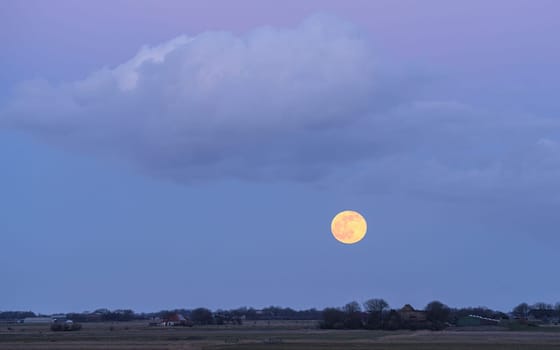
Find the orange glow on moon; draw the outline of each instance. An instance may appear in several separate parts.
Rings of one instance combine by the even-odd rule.
[[[367,222],[361,214],[355,211],[349,210],[338,213],[333,219],[331,225],[331,231],[334,237],[340,242],[346,244],[353,244],[358,242],[364,238],[367,230]]]

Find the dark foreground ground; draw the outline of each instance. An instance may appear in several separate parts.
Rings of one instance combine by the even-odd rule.
[[[236,350],[240,349],[259,350],[339,349],[406,350],[466,350],[471,349],[494,350],[560,350],[560,328],[541,328],[523,331],[491,330],[449,330],[437,332],[425,331],[372,331],[324,330],[316,329],[315,324],[307,322],[297,323],[278,322],[237,326],[223,326],[180,328],[152,328],[142,323],[108,323],[84,324],[83,330],[75,332],[51,332],[48,325],[0,325],[0,349],[16,350],[20,349],[39,350],[51,349],[71,350],[130,350],[135,349],[144,350],[217,349]]]

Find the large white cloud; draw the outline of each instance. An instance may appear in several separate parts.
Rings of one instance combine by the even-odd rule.
[[[294,29],[261,28],[240,37],[224,32],[211,32],[192,37],[182,36],[153,48],[143,47],[135,57],[113,69],[100,70],[79,81],[54,86],[45,81],[29,81],[20,86],[11,102],[2,113],[2,124],[31,131],[44,138],[68,147],[84,148],[91,151],[117,153],[154,173],[171,176],[180,181],[230,176],[248,178],[313,178],[322,175],[324,167],[337,160],[347,160],[339,152],[352,144],[352,140],[332,130],[349,128],[356,121],[375,110],[383,110],[394,104],[399,81],[388,78],[364,36],[350,24],[325,16],[314,16]]]
[[[553,186],[560,171],[560,163],[557,133],[560,129],[556,121],[528,116],[497,115],[451,101],[417,101],[413,93],[418,84],[416,77],[400,73],[383,61],[362,32],[351,24],[326,16],[313,16],[294,29],[260,28],[240,37],[224,32],[210,32],[191,37],[183,36],[154,47],[144,47],[130,60],[112,69],[106,68],[93,73],[83,80],[56,85],[41,80],[25,82],[16,89],[13,98],[0,111],[0,126],[26,130],[51,143],[96,154],[109,154],[130,162],[151,174],[186,183],[223,178],[235,178],[258,181],[328,181],[331,176],[371,190],[397,190],[445,195],[464,195]]]

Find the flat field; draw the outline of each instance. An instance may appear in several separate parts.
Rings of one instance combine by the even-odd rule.
[[[314,350],[326,349],[333,350],[360,349],[385,350],[467,350],[472,349],[491,350],[545,350],[560,349],[560,328],[539,328],[523,331],[491,330],[447,330],[438,332],[424,331],[409,331],[325,330],[317,329],[315,322],[278,322],[250,323],[240,326],[216,326],[185,328],[170,328],[150,327],[144,322],[129,322],[127,323],[85,323],[81,331],[71,332],[51,332],[48,325],[0,325],[0,349],[17,350],[21,349],[38,350],[113,350],[182,350],[237,350],[241,349],[258,350],[301,350],[305,349]]]

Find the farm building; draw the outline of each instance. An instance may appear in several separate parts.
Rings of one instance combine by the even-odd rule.
[[[53,319],[50,317],[28,317],[23,319],[23,323],[32,324],[38,324],[51,323]]]
[[[189,319],[182,315],[177,313],[171,314],[166,315],[163,319],[157,318],[151,320],[149,324],[151,326],[162,326],[166,327],[179,326],[184,326],[193,327],[193,322]]]
[[[468,315],[457,320],[457,326],[461,327],[472,326],[498,325],[500,322],[500,320],[489,318],[484,317],[476,315]]]
[[[422,311],[416,310],[409,304],[405,304],[398,312],[402,320],[406,322],[422,322],[427,320],[427,316],[425,311]]]

